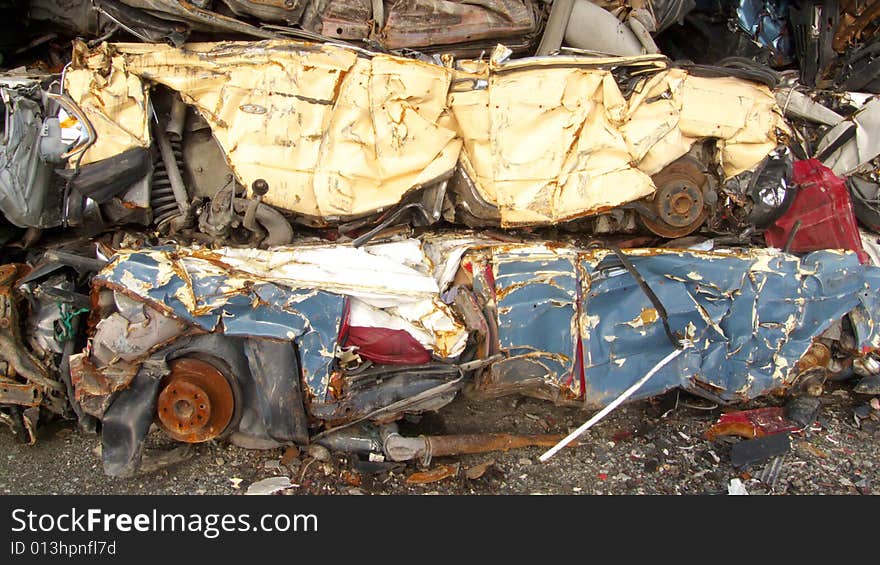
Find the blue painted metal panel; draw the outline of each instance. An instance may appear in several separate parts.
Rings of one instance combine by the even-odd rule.
[[[575,368],[577,339],[577,289],[576,255],[571,252],[524,254],[519,251],[498,251],[494,255],[494,273],[500,347],[512,358],[518,358],[545,373],[544,379],[552,386],[563,387]],[[517,362],[508,361],[498,369],[504,371],[504,367],[517,368]]]
[[[678,387],[725,401],[746,400],[783,387],[790,370],[827,326],[861,305],[867,321],[880,315],[877,304],[862,305],[877,293],[878,269],[860,265],[855,255],[829,251],[815,251],[802,259],[771,251],[742,255],[661,251],[643,256],[631,255],[631,261],[660,299],[669,314],[669,323],[674,333],[690,338],[695,346],[665,367],[632,398],[644,398]],[[604,405],[625,390],[672,350],[659,318],[653,315],[653,305],[612,254],[598,260],[585,255],[582,262],[589,290],[582,303],[585,323],[581,326],[587,405]],[[875,335],[874,326],[865,322],[865,336]]]
[[[204,272],[185,264],[170,246],[119,255],[94,279],[97,284],[108,283],[114,288],[122,288],[131,296],[162,305],[175,316],[207,332],[218,332],[231,337],[268,338],[295,342],[299,354],[303,380],[311,397],[319,401],[326,399],[330,372],[346,298],[341,295],[310,289],[295,289],[256,279],[234,289],[230,289],[227,276],[217,275],[214,269]]]

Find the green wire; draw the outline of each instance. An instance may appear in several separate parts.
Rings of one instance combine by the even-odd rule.
[[[83,308],[70,312],[67,308],[67,304],[59,302],[58,305],[60,314],[61,332],[56,331],[56,339],[61,342],[72,340],[74,337],[72,325],[72,321],[81,314],[89,312],[89,308]]]

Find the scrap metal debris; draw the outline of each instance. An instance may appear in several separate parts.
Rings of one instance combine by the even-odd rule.
[[[406,480],[407,484],[426,484],[440,481],[457,475],[459,471],[459,463],[452,465],[442,465],[428,471],[415,472],[409,475]]]
[[[728,488],[728,495],[750,495],[745,486],[742,481],[738,478],[734,478],[730,480]]]
[[[292,483],[289,477],[283,476],[277,476],[271,477],[257,481],[249,485],[245,493],[247,495],[270,495],[291,488],[299,486]]]
[[[800,429],[796,423],[788,421],[784,415],[782,407],[770,407],[744,411],[733,412],[723,414],[715,424],[706,431],[705,438],[711,441],[720,436],[737,436],[749,439],[793,431]]]
[[[770,461],[758,477],[772,489],[780,478],[790,435],[815,424],[828,384],[852,379],[860,403],[848,425],[869,425],[880,390],[880,50],[880,1],[621,0],[252,1],[34,0],[8,3],[0,37],[0,96],[4,115],[0,156],[0,420],[27,443],[50,418],[74,419],[83,431],[101,431],[103,471],[120,477],[153,470],[190,456],[189,445],[222,440],[247,448],[287,448],[281,464],[304,477],[310,463],[330,461],[332,451],[350,452],[363,469],[531,446],[549,447],[543,462],[623,404],[673,391],[698,397],[724,412],[705,434],[708,441],[739,436],[729,455],[736,468]],[[516,393],[596,412],[574,432],[526,415],[547,433],[405,434],[396,424],[441,409],[462,393],[478,399]],[[414,485],[458,475],[457,462],[409,476]],[[296,486],[282,475],[252,484],[247,493],[270,493]],[[737,412],[729,406],[765,396],[786,397],[775,405]],[[157,456],[147,445],[152,428],[179,447]],[[483,477],[489,462],[466,469],[468,479]],[[716,464],[728,453],[716,447],[707,454]],[[728,490],[746,493],[736,478]]]
[[[467,468],[465,472],[466,477],[471,480],[476,480],[480,478],[495,464],[494,460],[490,460],[480,464]]]
[[[791,448],[790,436],[786,432],[743,441],[736,444],[731,448],[731,464],[738,469],[746,469],[754,465],[783,455],[789,452]]]

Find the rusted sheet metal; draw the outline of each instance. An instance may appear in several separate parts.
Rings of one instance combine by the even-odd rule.
[[[380,34],[380,41],[386,48],[393,49],[405,47],[432,47],[472,43],[483,40],[496,43],[525,36],[535,36],[540,24],[540,15],[537,4],[528,0],[487,0],[484,4],[445,0],[398,0],[390,3],[387,9],[387,18]]]
[[[203,9],[198,2],[189,3],[166,0],[121,0],[124,5],[145,10],[147,14],[163,17],[168,22],[174,22],[180,31],[202,31],[268,38],[291,34],[333,40],[364,41],[387,49],[416,48],[426,51],[441,49],[446,52],[477,54],[501,40],[525,48],[537,39],[543,23],[543,3],[535,0],[484,0],[477,2],[454,0],[335,0],[331,2],[308,2],[304,0],[224,0],[223,6],[242,19],[236,19],[211,9],[210,3]],[[250,18],[265,24],[280,24],[255,26],[245,22]],[[186,22],[185,26],[176,22]]]
[[[0,379],[0,404],[11,404],[23,406],[39,406],[42,400],[42,395],[39,389],[33,384],[22,384]]]
[[[0,266],[0,357],[9,364],[17,376],[37,386],[43,392],[54,392],[64,395],[64,388],[62,384],[52,379],[49,371],[30,351],[24,344],[21,334],[20,315],[18,305],[18,298],[14,291],[15,283],[31,269],[25,264],[8,263]]]
[[[91,360],[88,353],[81,353],[70,356],[69,368],[71,381],[74,391],[75,401],[81,405],[84,412],[97,418],[102,418],[112,399],[112,394],[125,388],[135,376],[137,368],[126,363],[123,367],[128,371],[119,371],[116,367],[99,370]]]
[[[877,32],[877,25],[876,20],[880,14],[880,3],[876,0],[841,0],[840,5],[840,20],[833,39],[833,48],[841,54],[853,43],[867,39]]]

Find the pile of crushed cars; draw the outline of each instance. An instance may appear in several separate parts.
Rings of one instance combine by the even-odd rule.
[[[223,440],[254,449],[311,443],[396,461],[528,444],[553,445],[559,437],[404,437],[394,421],[446,405],[459,394],[487,397],[521,394],[593,410],[678,389],[726,406],[764,395],[816,396],[828,380],[853,379],[857,393],[880,395],[880,2],[872,0],[189,0],[2,0],[0,79],[4,116],[0,156],[0,417],[22,441],[35,442],[37,426],[60,416],[102,435],[104,471],[115,476],[133,475],[143,466],[145,438],[154,424],[177,443]]]

